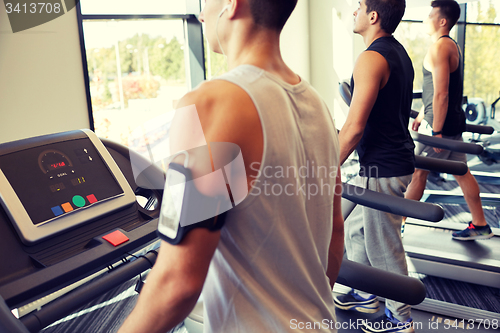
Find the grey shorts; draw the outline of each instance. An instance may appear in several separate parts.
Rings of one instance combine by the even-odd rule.
[[[415,142],[416,145],[415,154],[418,155],[429,157],[442,159],[467,163],[467,157],[465,153],[451,151],[449,150],[444,150],[439,153],[435,152],[432,146],[425,145]],[[428,135],[432,135],[432,130],[429,125],[422,124],[419,129],[419,133]],[[448,139],[459,141],[463,142],[462,133],[454,136],[448,136],[444,135],[441,137]]]

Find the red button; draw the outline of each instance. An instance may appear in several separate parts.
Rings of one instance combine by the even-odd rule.
[[[98,201],[95,196],[94,194],[91,194],[86,196],[90,204],[92,204]]]
[[[116,247],[117,246],[124,243],[129,240],[129,238],[121,232],[118,230],[115,231],[102,237],[104,239]]]

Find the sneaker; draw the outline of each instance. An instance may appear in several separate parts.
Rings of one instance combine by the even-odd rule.
[[[392,314],[386,307],[385,314],[381,316],[374,319],[368,320],[363,321],[361,328],[363,332],[372,333],[388,332],[393,333],[414,333],[413,322],[412,318],[410,318],[406,321],[402,322],[392,316]]]
[[[379,311],[379,303],[375,295],[371,295],[370,297],[366,298],[361,297],[355,292],[351,289],[348,294],[334,297],[334,303],[337,308],[344,310],[352,310],[365,313],[375,313]]]
[[[494,235],[489,225],[483,226],[476,226],[469,221],[469,225],[466,229],[459,232],[452,232],[452,238],[458,240],[471,240],[488,239],[493,237]]]

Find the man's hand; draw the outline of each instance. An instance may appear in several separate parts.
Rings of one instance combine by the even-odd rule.
[[[418,131],[419,128],[423,119],[424,119],[424,113],[422,112],[420,112],[418,116],[415,119],[412,124],[412,130],[414,131]]]
[[[436,153],[440,153],[444,151],[444,149],[433,147],[433,148]],[[434,137],[442,138],[442,134],[436,134],[438,135],[434,135]]]

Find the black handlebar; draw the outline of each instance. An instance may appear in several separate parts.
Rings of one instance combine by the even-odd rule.
[[[380,193],[349,184],[344,183],[342,197],[358,204],[386,212],[392,213],[398,215],[410,217],[428,221],[437,222],[441,221],[444,216],[444,210],[439,205],[411,200]]]
[[[389,299],[411,305],[415,305],[419,304],[425,299],[426,293],[425,285],[418,279],[385,271],[369,266],[354,262],[344,258],[342,262],[339,274],[336,282],[352,288],[357,289]]]
[[[427,170],[441,173],[445,173],[453,175],[464,175],[468,172],[468,167],[466,163],[457,161],[445,160],[436,158],[426,157],[418,155],[415,155],[415,167],[419,169]]]
[[[412,131],[411,130],[411,135],[414,141],[420,142],[420,143],[434,147],[449,150],[456,152],[462,152],[462,153],[478,155],[482,153],[484,149],[482,146],[476,144],[460,141],[426,135]]]
[[[466,132],[468,132],[480,134],[489,134],[487,135],[493,134],[494,130],[495,129],[491,126],[480,125],[466,124]],[[414,110],[411,110],[410,117],[415,119],[418,115],[420,113]]]

